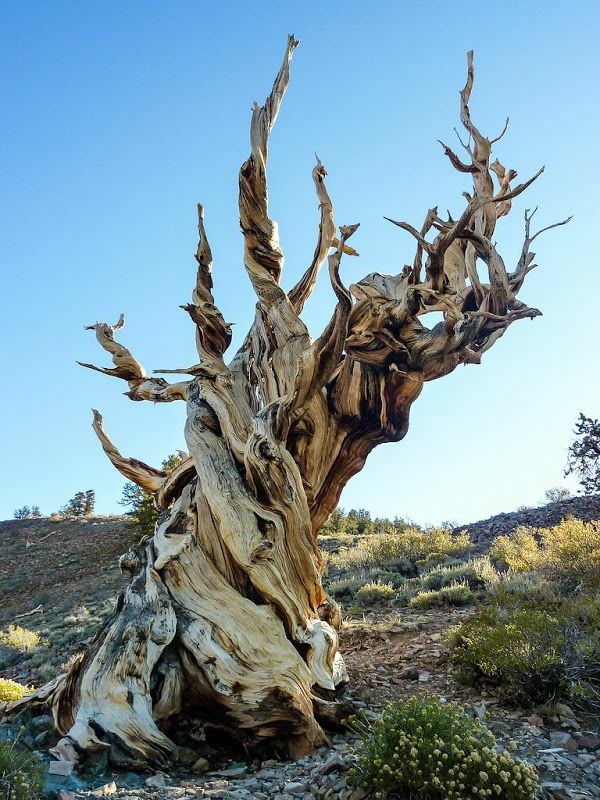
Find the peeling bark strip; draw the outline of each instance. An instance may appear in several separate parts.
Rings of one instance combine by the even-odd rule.
[[[148,376],[131,352],[113,338],[124,322],[88,326],[113,359],[113,369],[82,365],[127,381],[131,400],[187,402],[186,438],[190,454],[170,476],[136,459],[123,457],[104,432],[101,414],[95,411],[93,426],[109,459],[121,473],[155,495],[158,508],[164,509],[153,536],[122,557],[121,565],[132,577],[113,614],[84,655],[68,672],[11,708],[39,702],[50,706],[62,738],[56,754],[76,759],[87,751],[107,749],[114,764],[168,766],[177,750],[167,733],[172,720],[201,715],[241,739],[247,747],[258,747],[276,738],[291,756],[303,756],[325,740],[318,720],[333,722],[344,710],[341,695],[347,678],[337,639],[341,609],[322,591],[322,559],[315,541],[320,528],[337,504],[342,489],[378,444],[402,439],[407,432],[410,408],[425,382],[448,374],[461,363],[480,363],[481,357],[515,320],[540,315],[516,297],[534,262],[530,246],[540,233],[567,220],[530,234],[533,212],[525,211],[525,239],[518,263],[510,273],[495,246],[496,223],[510,212],[512,201],[542,173],[512,188],[517,172],[491,160],[492,145],[506,133],[488,140],[472,122],[469,106],[474,77],[472,52],[467,56],[467,82],[460,96],[460,117],[468,136],[465,161],[443,144],[445,154],[456,171],[471,176],[474,187],[458,220],[440,218],[437,208],[429,209],[421,226],[390,220],[417,240],[415,259],[396,276],[372,273],[347,290],[339,276],[342,256],[358,254],[347,242],[358,226],[341,226],[336,237],[332,202],[325,184],[326,170],[318,159],[312,174],[321,211],[317,244],[309,268],[288,295],[280,284],[283,262],[276,223],[269,217],[267,187],[268,140],[288,85],[291,57],[298,42],[290,36],[282,65],[263,107],[255,103],[251,124],[251,153],[239,175],[239,206],[246,268],[258,300],[255,320],[241,348],[228,366],[222,359],[232,337],[212,295],[212,256],[204,225],[204,210],[198,205],[198,273],[191,303],[184,307],[194,323],[200,364],[162,371],[192,376],[179,384]],[[326,258],[337,303],[328,326],[313,343],[300,316]],[[429,311],[442,311],[444,321],[428,329],[421,320]]]

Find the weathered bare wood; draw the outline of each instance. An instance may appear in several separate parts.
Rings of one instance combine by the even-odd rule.
[[[443,144],[452,167],[471,178],[474,186],[458,219],[439,217],[437,207],[429,209],[421,226],[390,220],[416,239],[416,257],[397,275],[370,274],[347,289],[339,274],[343,254],[357,255],[347,242],[358,226],[342,226],[336,238],[332,201],[325,185],[326,170],[318,159],[313,174],[320,210],[319,232],[312,263],[288,295],[280,284],[283,262],[276,223],[269,216],[267,175],[268,141],[289,81],[290,62],[298,41],[289,36],[283,63],[264,105],[255,104],[251,122],[251,155],[241,168],[239,202],[245,265],[257,298],[256,315],[245,341],[228,365],[223,359],[232,335],[212,297],[212,257],[204,225],[203,207],[198,206],[198,271],[191,304],[184,306],[195,325],[199,363],[184,369],[161,370],[191,377],[177,385],[147,376],[142,366],[113,335],[124,323],[91,325],[101,346],[111,354],[114,368],[88,367],[125,380],[132,400],[187,401],[186,439],[189,453],[169,476],[137,460],[123,457],[105,434],[97,411],[93,426],[108,457],[120,472],[154,494],[162,512],[153,535],[121,559],[132,577],[113,614],[84,655],[68,672],[13,708],[29,703],[49,704],[62,737],[57,755],[77,758],[87,751],[108,749],[112,761],[120,765],[150,763],[163,767],[177,756],[168,732],[173,719],[200,715],[242,741],[247,748],[264,748],[275,738],[293,757],[305,754],[326,740],[318,720],[337,725],[344,710],[342,696],[347,677],[337,638],[342,613],[321,587],[323,561],[316,543],[318,531],[338,502],[342,489],[379,443],[402,440],[408,429],[410,409],[426,382],[444,376],[461,364],[475,364],[515,320],[540,315],[516,297],[533,263],[530,246],[540,233],[569,220],[530,233],[531,213],[525,215],[525,239],[518,264],[510,273],[496,247],[496,223],[511,211],[512,203],[541,173],[513,188],[516,171],[490,161],[493,147],[507,131],[490,140],[474,125],[469,106],[474,80],[473,53],[467,55],[467,80],[460,96],[459,116],[468,134],[465,162]],[[299,316],[326,259],[337,303],[329,323],[314,343]],[[430,311],[442,311],[443,321],[429,328],[422,322]]]

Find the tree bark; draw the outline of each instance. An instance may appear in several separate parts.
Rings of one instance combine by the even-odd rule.
[[[508,272],[492,241],[498,219],[510,212],[511,203],[532,181],[510,188],[516,172],[490,160],[492,145],[472,123],[468,106],[473,83],[472,52],[468,57],[468,80],[461,94],[460,117],[469,135],[466,163],[444,144],[451,165],[473,177],[473,191],[459,220],[443,219],[431,208],[421,228],[395,222],[417,240],[416,259],[397,276],[371,274],[348,290],[338,275],[343,255],[358,255],[348,242],[358,226],[335,227],[324,167],[318,159],[313,174],[320,211],[317,245],[308,270],[288,293],[280,285],[283,262],[276,223],[269,217],[266,170],[269,138],[287,86],[295,39],[290,36],[282,66],[264,106],[255,105],[251,125],[251,155],[241,168],[239,203],[245,265],[258,300],[254,322],[242,346],[228,365],[223,356],[231,341],[231,329],[217,309],[212,292],[212,257],[199,205],[198,273],[191,304],[184,306],[195,325],[199,364],[173,372],[188,376],[178,384],[152,377],[113,335],[125,323],[91,325],[101,346],[112,355],[113,369],[86,366],[127,381],[131,400],[187,402],[186,442],[190,453],[170,476],[136,459],[123,457],[104,431],[102,417],[94,411],[94,428],[109,459],[122,474],[153,493],[162,512],[153,535],[121,557],[121,567],[132,576],[111,617],[80,660],[68,672],[20,703],[47,703],[63,737],[55,751],[60,757],[77,759],[85,752],[108,749],[112,762],[121,766],[169,766],[178,752],[168,733],[183,719],[201,717],[238,738],[248,748],[277,747],[298,758],[326,741],[319,721],[339,718],[347,675],[337,642],[342,613],[322,587],[323,561],[317,545],[318,531],[336,506],[343,488],[378,443],[402,440],[408,429],[409,411],[426,381],[446,375],[462,363],[476,363],[514,320],[540,314],[515,298],[527,273],[533,268],[528,213],[523,251],[515,272]],[[300,316],[326,259],[337,304],[323,333],[313,342]],[[443,311],[444,320],[430,330],[419,319],[429,311]],[[484,279],[477,270],[482,263],[488,270]]]

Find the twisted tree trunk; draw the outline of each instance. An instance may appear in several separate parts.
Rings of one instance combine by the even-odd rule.
[[[56,750],[61,757],[76,758],[86,751],[106,748],[115,764],[167,766],[177,755],[168,733],[176,720],[199,715],[235,734],[249,748],[277,739],[293,757],[303,755],[325,741],[319,720],[335,720],[347,675],[338,648],[339,608],[321,588],[323,563],[316,541],[319,529],[336,506],[342,489],[378,443],[400,440],[407,433],[410,408],[426,381],[448,374],[460,363],[476,363],[514,320],[539,315],[515,297],[532,266],[530,215],[526,212],[525,244],[514,272],[508,272],[492,241],[497,220],[509,212],[512,200],[538,176],[511,189],[516,173],[490,161],[492,143],[473,126],[468,105],[473,81],[472,53],[468,58],[468,80],[461,94],[461,119],[469,134],[466,163],[443,144],[454,168],[473,177],[473,191],[459,220],[443,219],[431,208],[420,230],[398,221],[418,242],[414,262],[396,276],[371,274],[347,291],[339,277],[342,254],[357,255],[347,242],[358,226],[341,227],[337,238],[332,205],[325,184],[326,170],[318,160],[313,172],[321,216],[314,258],[300,282],[287,293],[279,284],[283,263],[276,223],[268,216],[266,171],[268,140],[287,86],[291,57],[297,42],[290,36],[282,67],[265,105],[253,108],[250,157],[241,168],[239,203],[245,265],[257,297],[256,316],[242,347],[227,366],[223,358],[232,334],[213,301],[211,276],[212,258],[199,205],[198,275],[191,303],[184,307],[195,324],[199,363],[187,369],[162,371],[186,374],[189,379],[173,384],[147,374],[130,352],[113,338],[123,323],[91,325],[101,346],[112,355],[113,369],[90,367],[128,381],[131,400],[187,402],[186,439],[190,454],[170,476],[135,459],[123,458],[104,432],[100,414],[94,411],[94,428],[109,459],[123,475],[155,494],[161,513],[154,535],[121,557],[121,565],[132,577],[114,612],[78,664],[24,702],[49,703],[63,737]],[[299,316],[326,258],[337,303],[329,324],[314,342]],[[429,311],[443,311],[444,321],[429,330],[419,318]],[[478,262],[487,265],[487,281],[479,277]]]

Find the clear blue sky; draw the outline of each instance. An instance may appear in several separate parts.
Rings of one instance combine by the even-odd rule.
[[[52,513],[79,489],[95,488],[99,513],[116,512],[123,481],[104,456],[90,427],[92,406],[103,412],[107,430],[123,453],[157,464],[177,447],[183,447],[184,404],[154,406],[127,400],[122,382],[76,367],[75,359],[109,365],[108,358],[82,326],[127,313],[122,338],[147,369],[188,366],[196,357],[191,321],[178,306],[188,300],[194,278],[195,204],[202,201],[215,261],[215,295],[226,319],[236,322],[236,345],[251,322],[254,300],[242,263],[237,211],[237,171],[248,152],[248,127],[252,100],[264,100],[280,63],[288,32],[299,38],[289,91],[271,141],[271,213],[279,222],[286,263],[284,281],[290,287],[310,261],[316,236],[317,210],[310,174],[316,150],[327,168],[338,223],[362,222],[355,243],[362,257],[343,261],[343,275],[347,284],[372,271],[397,272],[414,254],[411,238],[382,219],[386,215],[420,224],[428,206],[459,210],[467,183],[446,163],[436,139],[453,142],[467,49],[475,48],[476,80],[471,109],[476,123],[490,135],[499,132],[508,113],[512,124],[496,152],[525,179],[544,163],[547,171],[496,230],[506,262],[515,265],[522,241],[522,209],[540,204],[537,221],[542,226],[574,213],[571,225],[541,237],[536,249],[541,267],[530,275],[522,299],[544,311],[543,318],[515,323],[482,361],[428,385],[413,408],[410,432],[402,443],[380,447],[343,494],[342,503],[380,514],[408,516],[420,522],[467,521],[540,500],[546,488],[560,484],[572,427],[579,411],[599,415],[597,256],[600,17],[596,2],[511,2],[488,4],[397,2],[63,2],[3,2],[0,56],[3,88],[1,256],[2,288],[1,519],[28,502]],[[305,311],[311,331],[320,332],[334,302],[325,279]]]

